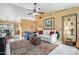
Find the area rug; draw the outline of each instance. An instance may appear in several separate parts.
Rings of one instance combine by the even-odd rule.
[[[42,41],[41,40],[41,44],[37,46],[35,46],[31,44],[30,44],[28,40],[19,40],[21,41],[12,42],[10,43],[10,47],[11,55],[47,55],[59,45],[49,43]]]

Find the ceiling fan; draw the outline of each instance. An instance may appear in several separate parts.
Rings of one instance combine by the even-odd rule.
[[[38,16],[38,14],[44,14],[44,12],[40,12],[40,8],[37,8],[37,3],[34,3],[34,9],[32,10],[28,9],[26,10],[33,11],[27,15],[31,15]]]

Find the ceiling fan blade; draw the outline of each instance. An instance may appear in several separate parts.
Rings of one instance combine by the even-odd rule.
[[[34,13],[32,13],[27,14],[30,15]]]
[[[25,10],[33,11],[34,10],[28,9]]]
[[[44,14],[43,12],[39,12],[37,13]]]

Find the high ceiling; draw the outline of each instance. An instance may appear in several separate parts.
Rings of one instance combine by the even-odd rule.
[[[74,7],[79,6],[79,3],[37,3],[37,8],[38,8],[42,9],[40,10],[44,12],[52,11],[56,11],[68,8],[70,8]],[[34,3],[16,3],[14,4],[24,8],[33,10],[34,8]],[[31,12],[29,10],[26,11]]]
[[[30,10],[33,10],[34,9],[34,3],[12,3],[12,5],[16,6],[17,8],[15,8],[13,7],[12,10],[14,11],[13,14],[14,14],[14,12],[16,13],[14,16],[16,15],[16,18],[19,18],[20,19],[20,18],[24,18],[25,19],[26,18],[26,19],[35,20],[35,16],[32,13],[31,15],[28,15],[30,13],[34,11],[30,11],[26,9],[30,9]],[[67,8],[72,8],[72,7],[79,7],[79,3],[38,3],[36,4],[36,8],[40,8],[40,11],[42,11],[42,12],[50,12],[51,10],[52,12],[59,11],[59,10],[67,9]],[[14,9],[14,10],[13,10]],[[15,9],[16,9],[16,10]],[[17,11],[16,10],[17,10]],[[16,11],[16,12],[15,12]],[[16,14],[17,14],[17,15]],[[13,17],[13,16],[12,17]],[[9,18],[10,18],[10,17]]]
[[[0,19],[8,19],[17,21],[18,20],[22,19],[22,18],[30,20],[35,20],[36,17],[32,14],[30,15],[27,15],[32,12],[33,14],[33,11],[26,10],[28,9],[33,10],[34,8],[34,3],[0,3]],[[40,11],[45,12],[47,12],[52,11],[52,12],[61,10],[74,7],[79,7],[79,3],[37,3],[36,6],[38,8],[40,8]],[[5,12],[5,10],[6,10],[6,11]],[[40,15],[40,14],[39,13],[39,15]]]

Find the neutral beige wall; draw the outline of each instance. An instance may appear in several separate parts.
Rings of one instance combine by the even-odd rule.
[[[27,19],[21,19],[21,29],[22,27],[21,31],[22,29],[22,34],[26,31],[34,31],[33,25],[34,23],[35,22]]]

